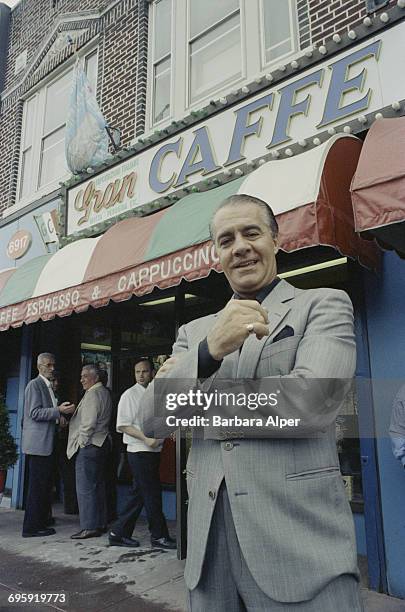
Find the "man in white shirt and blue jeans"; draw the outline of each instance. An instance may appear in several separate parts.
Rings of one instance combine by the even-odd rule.
[[[160,548],[175,549],[177,544],[174,539],[170,538],[165,518],[163,514],[159,472],[160,456],[163,440],[148,437],[144,435],[139,426],[138,417],[139,401],[154,376],[154,368],[152,360],[146,357],[141,357],[136,362],[134,368],[136,384],[124,392],[119,401],[116,427],[118,432],[123,433],[123,440],[127,447],[127,454],[133,480],[131,492],[123,509],[112,526],[108,536],[110,545],[129,547],[136,547],[140,545],[139,541],[131,537],[137,520],[144,505],[146,511],[151,538],[151,544]]]

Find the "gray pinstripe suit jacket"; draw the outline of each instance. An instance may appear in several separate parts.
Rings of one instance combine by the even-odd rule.
[[[215,501],[209,493],[217,490],[225,477],[234,522],[240,546],[248,566],[259,587],[271,598],[281,602],[294,602],[310,600],[330,581],[342,573],[358,574],[353,520],[340,474],[333,426],[320,437],[299,439],[240,439],[230,453],[222,440],[194,438],[187,466],[187,477],[189,493],[188,526],[188,549],[185,578],[188,589],[194,589],[200,579]],[[330,289],[298,290],[282,280],[262,303],[269,311],[270,335],[259,341],[253,334],[246,340],[241,350],[226,356],[216,376],[227,378],[297,377],[314,378],[350,378],[354,375],[356,358],[353,324],[353,309],[349,298],[344,292]],[[216,314],[189,323],[180,328],[172,353],[180,358],[166,377],[196,379],[198,370],[198,345],[214,324]],[[142,429],[147,435],[152,435],[153,385],[149,385],[141,403]],[[272,343],[272,339],[287,325],[293,327],[294,335]],[[322,405],[307,406],[316,415],[322,411]],[[302,402],[308,401],[303,394]]]

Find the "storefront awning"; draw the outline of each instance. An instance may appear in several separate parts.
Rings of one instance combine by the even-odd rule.
[[[0,329],[52,318],[86,310],[89,306],[100,307],[112,300],[117,302],[149,293],[156,287],[161,289],[176,286],[184,279],[189,281],[205,277],[213,270],[221,270],[213,245],[209,237],[209,221],[223,199],[236,193],[248,194],[265,200],[272,206],[280,225],[280,249],[286,252],[322,245],[332,247],[343,255],[357,259],[368,267],[374,267],[377,255],[374,245],[361,239],[355,232],[349,188],[361,149],[361,141],[353,137],[340,135],[332,138],[322,145],[294,158],[265,163],[247,177],[241,177],[209,191],[188,195],[169,208],[143,218],[133,217],[120,222],[110,228],[103,236],[79,240],[61,249],[56,254],[35,258],[14,271],[0,271]]]
[[[369,238],[376,238],[383,248],[395,249],[401,257],[405,257],[405,117],[397,118],[376,120],[371,127],[365,140],[351,187],[356,231]]]

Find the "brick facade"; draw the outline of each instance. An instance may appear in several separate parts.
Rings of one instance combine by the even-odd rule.
[[[310,27],[310,35],[306,37],[305,41],[309,44],[321,45],[336,33],[341,34],[359,25],[367,15],[366,4],[366,0],[297,0],[301,5],[306,4],[309,15]],[[379,13],[396,4],[396,0],[390,0],[389,4],[381,9]]]
[[[120,129],[123,146],[128,145],[137,133],[143,133],[145,123],[148,5],[146,0],[22,0],[11,13],[10,30],[4,88],[2,95],[0,117],[0,212],[15,203],[19,162],[23,103],[22,97],[74,54],[72,47],[65,47],[49,56],[48,52],[60,33],[77,30],[80,34],[75,42],[79,49],[94,39],[99,49],[97,96],[103,113],[109,124]],[[25,71],[15,74],[16,58],[27,50],[27,62]]]
[[[15,203],[20,151],[23,96],[72,56],[74,50],[69,46],[49,55],[48,51],[63,32],[78,31],[77,45],[79,49],[93,40],[97,43],[99,56],[97,96],[103,113],[110,125],[120,129],[124,147],[145,131],[148,32],[148,0],[22,0],[11,13],[10,32],[4,90],[2,94],[0,113],[0,216],[5,209]],[[341,33],[359,25],[366,15],[366,0],[297,0],[297,14],[299,49],[322,44],[336,33]],[[16,60],[23,51],[27,52],[26,70],[15,75]],[[397,0],[390,0],[389,6],[395,4]]]

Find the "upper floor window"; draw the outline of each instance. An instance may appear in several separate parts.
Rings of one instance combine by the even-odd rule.
[[[202,106],[211,98],[220,96],[263,73],[296,51],[297,30],[296,25],[296,0],[173,0],[155,0],[151,6],[149,60],[148,99],[150,128],[174,119],[179,119],[198,106]]]
[[[261,7],[263,15],[264,45],[264,63],[268,64],[294,51],[294,32],[293,21],[294,17],[293,10],[293,3],[288,0],[261,0]]]
[[[18,188],[18,200],[24,200],[36,194],[40,194],[57,186],[57,182],[69,174],[65,157],[65,129],[73,75],[73,66],[69,70],[46,85],[25,101],[24,108],[19,181]],[[97,70],[97,51],[93,51],[85,57],[85,69],[93,90],[96,90]]]
[[[234,81],[241,76],[241,30],[239,0],[224,0],[220,2],[210,1],[206,3],[198,0],[189,0],[189,32],[188,51],[189,73],[189,98],[192,103],[215,91],[218,87]]]
[[[171,76],[171,48],[172,44],[171,40],[172,0],[162,0],[154,4],[154,14],[155,34],[153,44],[153,79],[154,85],[153,108],[153,123],[157,123],[169,116],[170,112]]]

